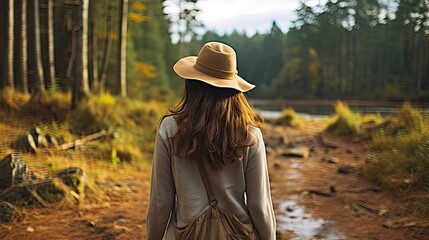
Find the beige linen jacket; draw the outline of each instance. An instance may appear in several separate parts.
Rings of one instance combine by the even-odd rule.
[[[208,199],[196,162],[177,157],[172,154],[172,147],[168,139],[174,136],[178,132],[178,127],[174,117],[170,116],[163,119],[157,132],[155,145],[151,181],[150,200],[147,215],[147,240],[161,240],[166,232],[166,239],[174,239],[174,224],[180,227],[185,226],[209,208]],[[204,164],[215,195],[218,202],[218,206],[232,212],[241,220],[251,218],[260,239],[265,240],[275,240],[276,222],[271,197],[265,147],[260,129],[252,126],[251,131],[256,138],[256,143],[244,150],[244,160],[228,164],[219,171],[213,170],[208,164]]]

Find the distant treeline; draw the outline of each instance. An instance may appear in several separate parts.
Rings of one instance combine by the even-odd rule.
[[[220,36],[214,32],[207,32],[202,38],[202,42],[216,40],[228,43],[235,47],[238,55],[239,74],[259,86],[251,93],[253,97],[334,98],[384,99],[391,100],[429,100],[429,4],[424,0],[330,0],[323,5],[312,7],[306,5],[306,1],[301,1],[301,7],[296,10],[297,18],[292,28],[286,33],[281,30],[274,21],[269,34],[257,34],[249,38],[243,33],[234,32],[226,35]],[[200,45],[195,40],[193,45]]]
[[[274,22],[269,33],[250,36],[236,32],[221,36],[215,32],[207,31],[202,37],[197,34],[203,25],[198,21],[198,0],[43,0],[0,0],[0,90],[6,89],[28,93],[56,91],[72,92],[74,105],[87,95],[105,92],[140,99],[163,98],[170,93],[179,93],[183,82],[176,79],[171,67],[178,58],[187,55],[196,55],[202,44],[208,41],[221,41],[232,45],[238,53],[238,69],[240,75],[258,86],[250,93],[251,97],[266,98],[323,98],[405,100],[416,100],[429,101],[429,6],[426,0],[328,0],[322,5],[311,7],[302,0],[291,29],[286,32]],[[178,12],[165,14],[166,5],[175,6]],[[173,44],[170,34],[175,34],[180,42]]]

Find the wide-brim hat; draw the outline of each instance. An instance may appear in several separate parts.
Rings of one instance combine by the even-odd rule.
[[[204,45],[197,56],[191,56],[185,57],[177,61],[173,68],[177,75],[185,79],[194,80],[198,80],[219,88],[232,88],[242,92],[248,91],[256,87],[242,78],[238,75],[237,66],[236,54],[233,48],[225,44],[217,42],[209,42]]]

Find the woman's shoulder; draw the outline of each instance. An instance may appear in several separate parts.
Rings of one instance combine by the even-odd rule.
[[[171,116],[165,116],[161,121],[158,131],[162,138],[165,139],[169,138],[173,136],[177,133],[178,129],[178,126],[174,116],[170,115]]]
[[[252,125],[249,125],[249,131],[255,135],[257,136],[255,137],[262,137],[262,133],[260,128]]]

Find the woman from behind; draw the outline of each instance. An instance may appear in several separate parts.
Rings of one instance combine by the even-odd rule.
[[[252,232],[245,235],[231,234],[237,237],[245,237],[232,239],[248,239],[257,238],[265,240],[275,239],[276,222],[272,205],[265,148],[261,131],[262,119],[255,114],[246,99],[244,92],[251,90],[254,86],[237,75],[235,51],[227,45],[216,42],[211,42],[204,45],[197,57],[191,56],[180,59],[174,66],[175,72],[185,80],[185,88],[181,102],[161,122],[157,131],[152,171],[150,200],[147,216],[147,239],[154,240],[162,239],[165,234],[168,239],[218,239],[222,231],[204,223],[212,218],[207,214],[220,215],[212,209],[219,209],[238,223],[250,225]],[[225,227],[231,231],[231,227]]]

